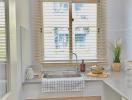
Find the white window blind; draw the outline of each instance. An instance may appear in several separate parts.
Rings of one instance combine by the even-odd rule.
[[[6,15],[5,17],[6,12],[5,5],[5,0],[0,0],[0,100],[1,100],[2,97],[6,94],[8,90],[7,77],[8,70],[7,70],[6,55],[6,17],[5,19]]]
[[[5,4],[4,0],[0,0],[0,61],[5,61],[6,59],[6,28],[5,15]]]
[[[64,0],[60,1],[56,0],[44,0],[36,2],[38,3],[40,10],[37,7],[35,11],[39,10],[39,13],[33,13],[37,16],[32,20],[34,20],[38,18],[40,19],[35,21],[37,26],[39,24],[38,28],[34,28],[39,30],[40,31],[34,33],[41,38],[36,38],[37,43],[38,42],[36,47],[39,45],[40,47],[41,48],[34,48],[35,52],[35,58],[39,58],[39,63],[40,61],[45,62],[56,62],[76,60],[73,54],[71,53],[76,53],[78,56],[78,60],[82,60],[83,59],[89,61],[106,61],[106,54],[105,33],[105,5],[105,1],[103,0],[90,0],[86,1],[84,0],[80,0],[76,3],[75,0]],[[42,31],[41,29],[42,26]]]
[[[44,39],[44,58],[45,62],[47,60],[51,61],[49,60],[69,60],[69,29],[68,31],[69,25],[69,3],[67,2],[43,2],[43,27],[44,31],[43,29]]]
[[[80,60],[82,59],[89,60],[93,60],[98,59],[97,52],[98,54],[97,47],[97,37],[98,39],[97,34],[98,34],[97,29],[98,28],[97,25],[97,3],[73,3],[72,6],[72,14],[74,22],[73,20],[72,24],[72,28],[73,32],[72,30],[73,36],[73,52],[75,52],[78,56]]]
[[[31,14],[32,20],[31,18],[31,23],[32,27],[31,25],[32,31],[32,48],[33,48],[32,52],[35,64],[36,63],[40,63],[42,61],[43,57],[43,41],[42,26],[42,15],[43,17],[42,10],[42,4],[41,0],[32,0],[31,5],[32,3]]]

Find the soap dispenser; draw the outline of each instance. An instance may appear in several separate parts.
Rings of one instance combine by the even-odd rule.
[[[80,65],[80,70],[81,72],[85,72],[85,64],[83,59]]]

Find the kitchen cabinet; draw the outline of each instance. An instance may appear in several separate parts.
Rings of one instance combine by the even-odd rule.
[[[102,99],[103,100],[129,100],[127,99],[121,95],[112,88],[106,84],[104,82],[102,88],[103,93],[101,94],[103,94]]]
[[[103,83],[100,81],[89,81],[85,82],[85,88],[84,92],[85,90],[84,94],[88,96],[102,96],[103,94],[101,93],[103,93],[102,89]]]
[[[23,90],[23,95],[24,99],[27,99],[29,98],[32,99],[30,98],[35,99],[41,97],[41,84],[39,83],[30,83],[28,84],[24,84],[23,87],[22,92]]]
[[[48,93],[44,93],[40,90],[42,90],[41,87],[41,83],[37,83],[33,84],[32,83],[28,84],[25,84],[23,87],[23,92],[25,100],[27,97],[27,99],[30,98],[34,99],[35,98],[47,98],[51,97],[52,94],[52,98],[61,97],[72,97],[76,96],[74,97],[79,96],[102,96],[102,82],[100,81],[87,81],[89,82],[85,82],[85,87],[83,91],[75,92],[69,91],[71,92],[60,92]]]
[[[87,80],[89,81],[85,81],[85,87],[83,91],[77,92],[59,92],[49,93],[45,93],[40,90],[42,90],[41,87],[41,82],[39,83],[32,83],[24,84],[23,87],[23,95],[25,99],[33,99],[48,98],[56,98],[60,97],[58,98],[65,97],[73,97],[88,96],[101,96],[101,100],[128,100],[124,98],[116,92],[110,87],[102,81],[92,80]]]

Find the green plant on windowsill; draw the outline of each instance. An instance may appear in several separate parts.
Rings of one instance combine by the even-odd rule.
[[[121,64],[120,63],[120,59],[122,48],[122,44],[121,39],[117,40],[116,40],[112,46],[113,55],[113,59],[112,70],[118,72],[120,71]]]

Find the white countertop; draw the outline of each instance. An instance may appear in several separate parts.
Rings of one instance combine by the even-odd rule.
[[[119,73],[114,73],[112,72],[110,77],[103,80],[104,84],[105,83],[113,89],[118,93],[129,100],[132,100],[132,73],[121,72]]]
[[[108,78],[99,78],[89,77],[85,75],[84,74],[82,78],[86,81],[100,80],[102,81],[114,90],[123,97],[124,97],[129,100],[132,100],[132,73],[120,72],[110,72],[110,74]],[[35,80],[36,79],[28,81],[27,81],[23,84],[34,83],[41,83],[41,80],[39,79]]]
[[[132,100],[132,71],[131,73],[129,72],[130,73],[122,72],[110,72],[110,74],[108,78],[96,78],[84,76],[86,77],[83,79],[88,80],[101,80],[110,87],[114,90],[119,94],[129,100]]]

